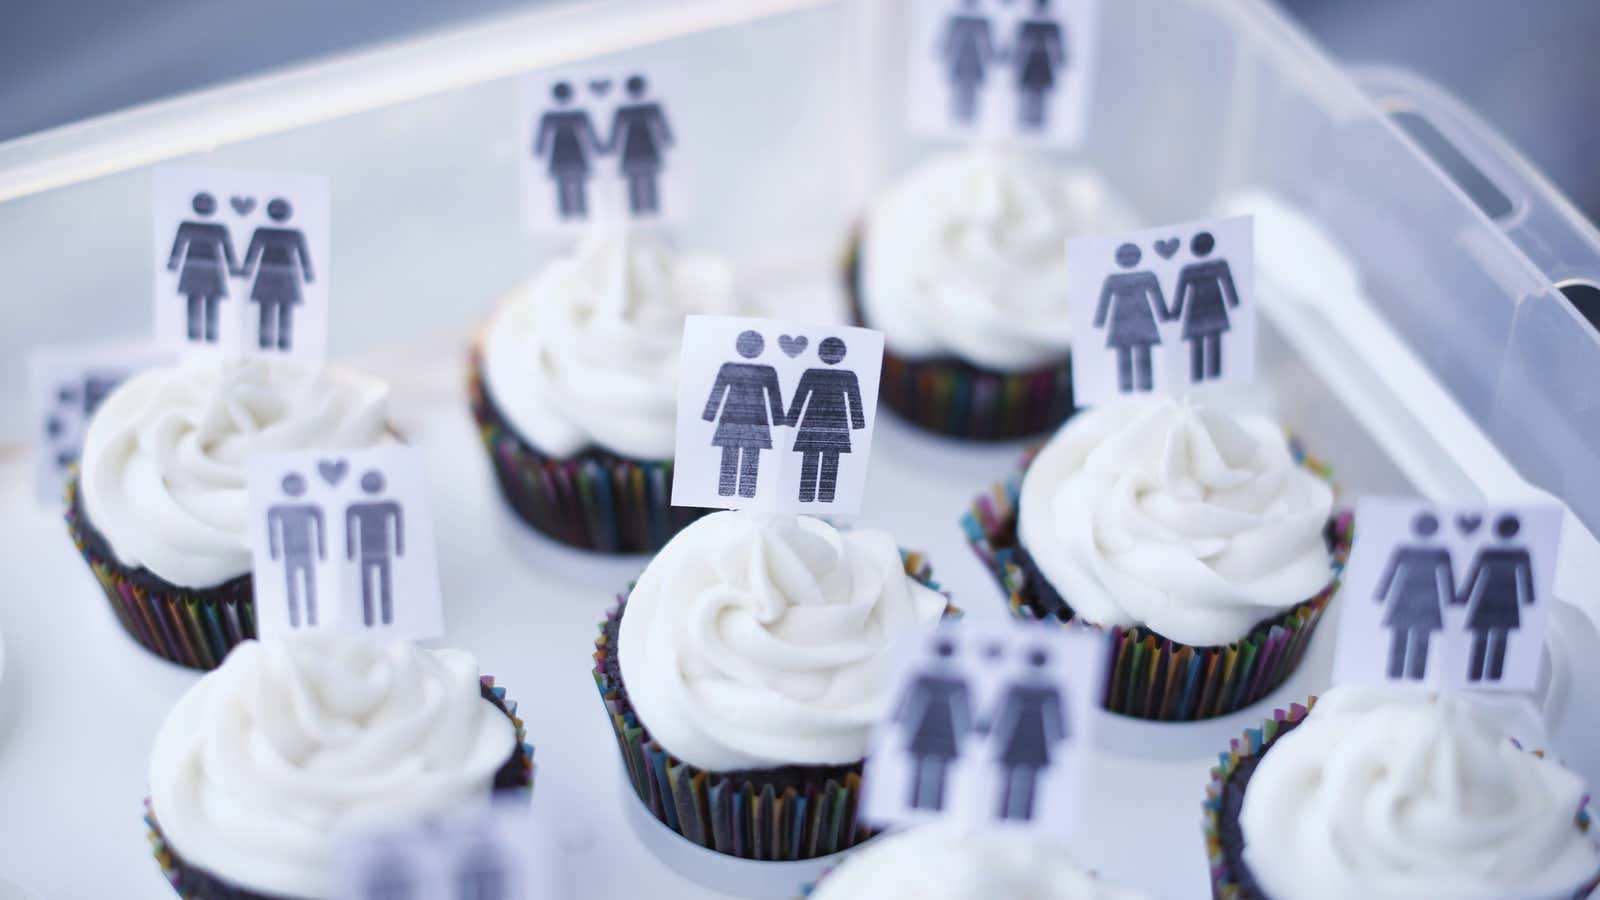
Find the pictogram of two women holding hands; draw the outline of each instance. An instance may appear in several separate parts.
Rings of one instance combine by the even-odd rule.
[[[818,344],[817,353],[823,365],[805,370],[786,410],[777,371],[772,365],[756,362],[767,346],[761,333],[748,329],[737,336],[736,349],[742,361],[724,362],[717,374],[701,418],[718,425],[710,443],[722,450],[718,490],[720,496],[755,497],[762,451],[773,449],[772,426],[796,427],[792,451],[802,454],[799,502],[833,502],[837,485],[840,454],[851,452],[851,431],[867,427],[858,380],[855,371],[837,367],[846,355],[846,344],[838,337],[827,337]],[[780,337],[781,350],[792,357],[805,350],[805,338]]]

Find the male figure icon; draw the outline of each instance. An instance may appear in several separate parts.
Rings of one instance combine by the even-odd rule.
[[[359,562],[364,624],[370,627],[378,620],[387,625],[393,623],[393,610],[391,569],[393,559],[404,556],[404,519],[402,507],[394,500],[375,499],[351,504],[346,513],[347,559]],[[383,492],[386,484],[383,474],[373,469],[360,478],[360,487],[365,494],[375,497]]]
[[[893,717],[906,737],[905,752],[911,759],[909,806],[914,809],[938,811],[944,808],[948,768],[961,753],[961,744],[973,728],[968,681],[952,662],[956,649],[955,642],[947,637],[935,638],[934,665],[918,674],[902,695]]]
[[[635,74],[626,79],[625,90],[630,100],[616,109],[606,149],[619,154],[620,171],[628,184],[630,210],[634,216],[653,215],[659,211],[657,179],[664,166],[664,151],[673,144],[673,135],[660,102],[646,99],[648,85],[644,76]]]
[[[1387,671],[1387,678],[1421,680],[1426,676],[1427,656],[1432,633],[1443,629],[1443,608],[1454,596],[1454,580],[1451,556],[1448,549],[1436,543],[1417,543],[1398,547],[1388,560],[1375,592],[1375,602],[1384,605],[1382,624],[1392,631]],[[1413,536],[1420,542],[1428,542],[1439,530],[1439,520],[1431,512],[1417,514],[1412,525]]]
[[[751,498],[756,495],[761,450],[772,449],[771,424],[787,424],[777,372],[769,365],[729,361],[721,365],[703,412],[703,420],[718,423],[711,444],[722,449],[718,495]],[[736,337],[736,350],[743,359],[753,359],[761,355],[765,346],[764,337],[754,330],[745,330]]]
[[[1220,378],[1222,371],[1222,334],[1230,329],[1228,307],[1237,308],[1240,302],[1227,260],[1217,259],[1191,263],[1180,270],[1174,294],[1171,318],[1183,320],[1183,338],[1191,344],[1191,383]],[[1215,238],[1208,232],[1202,231],[1192,238],[1190,246],[1192,255],[1198,260],[1202,260],[1214,250]]]
[[[1513,543],[1520,530],[1520,522],[1516,515],[1504,514],[1496,520],[1494,531],[1501,544],[1479,550],[1472,561],[1462,591],[1452,599],[1452,603],[1467,605],[1465,628],[1473,633],[1468,673],[1469,681],[1499,681],[1502,677],[1509,633],[1520,626],[1520,607],[1533,605],[1535,601],[1531,557],[1527,548]]]
[[[532,152],[535,158],[548,156],[548,173],[556,185],[558,217],[562,219],[584,219],[587,215],[586,182],[591,171],[590,158],[601,154],[605,149],[587,112],[581,108],[569,108],[576,95],[571,83],[563,81],[554,85],[551,93],[557,107],[544,112],[536,129]]]
[[[262,226],[253,233],[240,274],[247,280],[256,272],[250,299],[259,305],[258,345],[261,349],[289,350],[292,343],[292,315],[294,307],[302,304],[301,283],[312,283],[313,273],[305,236],[298,228]],[[292,214],[292,207],[286,199],[276,197],[267,204],[267,216],[278,226],[284,225]]]
[[[979,11],[978,0],[962,0],[962,8],[948,18],[940,38],[938,54],[945,65],[952,96],[951,117],[959,124],[971,125],[978,119],[978,98],[986,80],[988,67],[999,57],[999,51],[994,42],[992,25],[989,18]]]
[[[799,428],[792,449],[802,454],[802,467],[798,498],[800,502],[832,502],[835,496],[840,454],[851,452],[851,429],[864,429],[866,425],[858,380],[855,371],[846,369],[816,367],[804,372],[792,400],[786,420]],[[846,345],[839,337],[827,337],[818,346],[818,357],[829,367],[836,366],[846,355]]]
[[[1147,392],[1153,390],[1153,372],[1150,349],[1161,342],[1157,318],[1167,321],[1170,317],[1157,276],[1150,270],[1114,272],[1105,279],[1096,308],[1093,327],[1106,329],[1106,347],[1116,349],[1118,364],[1118,389],[1120,393]],[[1142,253],[1136,244],[1124,243],[1115,251],[1115,260],[1120,269],[1131,270],[1141,261]]]
[[[317,626],[316,583],[316,564],[326,559],[326,528],[322,509],[312,502],[287,502],[273,505],[268,510],[269,553],[272,560],[283,559],[290,626],[300,628],[302,606],[307,626]],[[281,486],[284,494],[292,500],[304,496],[307,485],[303,475],[291,472],[284,476]]]
[[[230,233],[225,225],[204,220],[216,211],[216,200],[210,193],[202,191],[194,195],[190,205],[199,220],[184,221],[178,228],[166,267],[170,271],[180,271],[177,293],[187,299],[187,335],[189,340],[215,343],[218,339],[218,303],[227,294],[226,277],[237,269]]]
[[[1006,687],[987,731],[989,744],[995,749],[995,761],[1003,770],[997,812],[998,818],[1025,821],[1033,819],[1039,773],[1054,764],[1054,747],[1070,736],[1064,700],[1056,686],[1044,676],[1049,662],[1049,653],[1041,647],[1028,652],[1026,670],[1021,678]]]
[[[1044,128],[1047,122],[1048,98],[1056,87],[1059,72],[1067,62],[1062,26],[1051,16],[1050,0],[1034,0],[1032,14],[1018,23],[1012,49],[1020,122],[1023,128],[1036,131]]]

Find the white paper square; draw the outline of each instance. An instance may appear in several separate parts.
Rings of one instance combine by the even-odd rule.
[[[883,351],[883,333],[867,329],[834,325],[813,325],[748,317],[690,316],[685,321],[679,388],[672,500],[674,506],[757,509],[823,515],[856,513],[861,505],[874,430]]]
[[[591,222],[671,223],[684,219],[689,195],[681,186],[687,183],[686,168],[693,156],[684,155],[671,97],[684,90],[687,79],[673,66],[629,67],[613,64],[530,73],[518,81],[516,116],[516,149],[524,223],[533,232],[579,228]]]
[[[892,705],[874,728],[863,778],[862,818],[875,825],[911,825],[950,817],[975,828],[1004,827],[1031,829],[1060,836],[1071,835],[1086,812],[1080,808],[1083,748],[1090,745],[1091,712],[1102,693],[1106,642],[1103,634],[1049,623],[998,622],[981,624],[963,620],[946,622],[931,637],[920,637],[903,648],[892,684]]]
[[[1072,375],[1075,402],[1085,407],[1136,393],[1180,395],[1214,386],[1247,383],[1254,378],[1256,359],[1256,304],[1252,216],[1242,216],[1169,225],[1135,232],[1068,239],[1066,249],[1068,306],[1073,339]],[[1196,353],[1201,354],[1196,378]]]
[[[964,141],[1001,141],[1062,148],[1074,147],[1083,141],[1096,69],[1099,0],[910,0],[903,5],[907,11],[908,109],[914,131],[934,137]]]
[[[1360,499],[1355,513],[1355,541],[1338,596],[1341,623],[1334,673],[1336,682],[1415,681],[1457,690],[1526,691],[1536,687],[1544,648],[1562,514],[1554,505],[1458,506],[1431,504],[1411,498],[1374,497]],[[1503,666],[1496,677],[1493,666],[1497,646],[1504,646]],[[1474,652],[1481,645],[1481,661]]]
[[[158,343],[180,350],[234,354],[283,354],[314,360],[326,357],[329,290],[332,275],[330,182],[322,176],[178,166],[155,168],[152,193],[155,332]]]
[[[436,637],[443,633],[443,615],[434,535],[421,450],[390,445],[358,450],[317,450],[257,454],[248,460],[254,594],[259,634],[263,638],[309,628],[418,640]]]
[[[161,363],[171,356],[170,352],[145,341],[114,341],[39,349],[30,354],[30,379],[32,402],[32,437],[36,492],[41,505],[52,506],[62,504],[68,471],[77,463],[90,418],[101,400],[124,380],[142,369]]]

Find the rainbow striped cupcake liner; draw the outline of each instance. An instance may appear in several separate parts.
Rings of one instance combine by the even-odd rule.
[[[143,568],[129,568],[118,561],[104,536],[96,530],[83,510],[77,473],[67,480],[65,520],[71,537],[99,583],[117,619],[128,634],[147,650],[169,661],[200,670],[214,669],[235,645],[256,636],[252,579],[248,573],[208,589],[191,589],[169,583]]]
[[[936,433],[977,440],[1006,440],[1039,435],[1054,429],[1074,412],[1070,357],[1054,365],[1017,373],[983,369],[954,358],[909,360],[886,350],[880,386],[880,400],[905,419]],[[867,326],[859,293],[860,239],[854,241],[845,268],[846,289],[855,323]]]
[[[152,852],[165,877],[176,893],[187,900],[292,900],[278,895],[265,895],[231,883],[224,878],[189,862],[171,846],[154,815],[150,798],[144,799],[144,819]],[[493,676],[480,676],[482,697],[511,719],[515,727],[516,749],[494,776],[492,790],[497,793],[504,791],[531,791],[534,771],[534,748],[527,742],[524,721],[516,714],[517,704],[506,699],[505,687],[496,685]]]
[[[514,512],[536,530],[568,545],[608,553],[636,553],[657,551],[678,531],[711,510],[672,506],[671,501],[673,462],[632,460],[593,448],[570,458],[555,458],[540,452],[518,435],[490,399],[483,378],[481,350],[473,349],[469,363],[469,396],[472,413],[504,497]]]
[[[1301,723],[1315,705],[1317,697],[1310,697],[1306,704],[1292,704],[1288,710],[1278,709],[1259,727],[1248,729],[1239,738],[1231,739],[1228,751],[1219,755],[1219,764],[1210,770],[1211,778],[1202,807],[1202,827],[1214,900],[1269,900],[1256,883],[1243,859],[1244,841],[1239,822],[1245,791],[1259,761],[1276,741]],[[1573,820],[1580,831],[1587,832],[1591,823],[1586,799]],[[1600,882],[1598,877],[1574,893],[1574,900],[1586,897]]]
[[[1283,683],[1300,662],[1337,586],[1351,547],[1353,518],[1346,510],[1333,516],[1324,531],[1332,562],[1331,583],[1320,593],[1258,623],[1242,640],[1222,646],[1194,646],[1170,640],[1142,626],[1103,628],[1109,642],[1108,669],[1102,707],[1135,718],[1162,721],[1196,721],[1229,714],[1260,700]],[[1032,457],[1030,452],[1017,472],[975,500],[960,522],[970,544],[1006,594],[1012,614],[1021,619],[1069,622],[1076,616],[1072,608],[1038,572],[1017,537],[1017,507],[1023,476]],[[1331,469],[1305,454],[1297,441],[1290,444],[1300,465],[1330,481]]]
[[[798,766],[731,772],[710,772],[681,761],[654,740],[632,708],[617,665],[617,633],[628,599],[624,593],[600,625],[595,647],[593,676],[615,734],[629,782],[637,796],[656,818],[682,837],[710,850],[745,859],[768,861],[796,861],[825,856],[857,845],[876,834],[858,821],[863,762],[831,766]],[[922,554],[903,553],[907,574],[935,590],[939,589]],[[945,614],[959,614],[951,606]]]

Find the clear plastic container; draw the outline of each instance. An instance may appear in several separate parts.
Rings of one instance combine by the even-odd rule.
[[[541,763],[538,805],[563,812],[565,850],[585,868],[570,896],[704,897],[706,893],[646,854],[625,825],[612,747],[583,669],[595,622],[644,560],[601,560],[526,536],[500,509],[464,413],[463,357],[466,338],[500,294],[531,272],[551,242],[527,236],[517,214],[515,76],[529,70],[589,64],[692,66],[693,88],[670,98],[681,149],[696,154],[680,242],[726,254],[752,281],[795,304],[839,309],[838,270],[851,228],[875,190],[936,147],[905,128],[905,0],[608,0],[548,7],[355,54],[0,144],[0,263],[11,299],[0,313],[0,442],[26,440],[26,355],[33,347],[142,333],[150,326],[149,166],[171,161],[331,175],[334,195],[332,354],[395,378],[397,397],[435,465],[459,473],[435,491],[451,642],[473,649],[521,702]],[[1600,494],[1586,482],[1600,455],[1600,339],[1579,309],[1600,295],[1600,236],[1514,152],[1438,91],[1400,72],[1342,70],[1264,0],[1105,0],[1098,29],[1102,45],[1086,145],[1060,158],[1091,167],[1149,223],[1187,220],[1225,209],[1256,209],[1263,306],[1260,383],[1247,399],[1268,406],[1335,467],[1344,494],[1414,491],[1440,500],[1519,499],[1547,490],[1569,506],[1556,594],[1573,605],[1559,616],[1546,709],[1551,743],[1591,779],[1600,779],[1593,620],[1600,611]],[[54,513],[33,506],[26,463],[1,456],[0,560],[18,579],[0,617],[7,639],[5,729],[0,734],[0,795],[38,821],[0,848],[0,870],[52,896],[167,896],[136,827],[150,735],[192,676],[151,661],[115,631]],[[1333,629],[1324,628],[1300,674],[1264,703],[1222,722],[1170,731],[1162,759],[1108,753],[1094,802],[1126,806],[1143,842],[1130,844],[1113,828],[1084,854],[1109,874],[1172,898],[1202,895],[1206,884],[1198,817],[1207,768],[1230,734],[1326,685]],[[863,518],[930,552],[939,577],[971,615],[1000,615],[998,593],[966,548],[955,523],[971,497],[1009,470],[1020,445],[976,448],[927,438],[885,419]],[[96,848],[99,865],[73,865],[74,845]],[[543,605],[525,602],[531,578]]]

